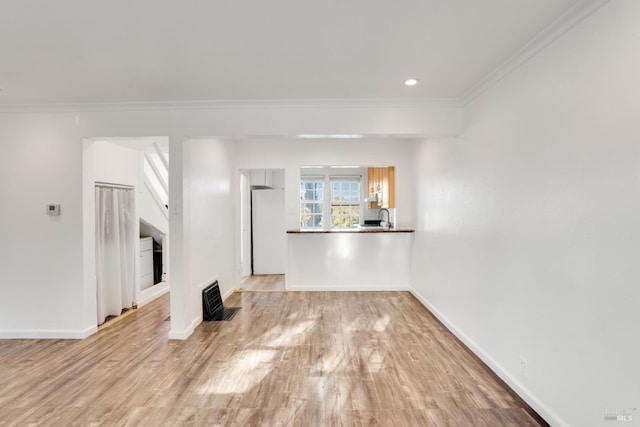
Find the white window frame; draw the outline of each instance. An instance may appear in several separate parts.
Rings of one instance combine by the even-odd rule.
[[[328,223],[332,229],[347,228],[353,228],[358,225],[361,221],[363,213],[362,192],[362,175],[351,175],[337,176],[333,176],[329,176],[329,191],[327,217],[328,215]],[[334,219],[333,208],[336,206],[358,206],[357,222],[350,222],[351,225],[346,227],[340,226],[334,226]],[[344,204],[342,200],[334,201],[334,183],[358,183],[358,188],[357,199],[353,200],[347,200]],[[347,197],[351,198],[351,191]],[[341,189],[339,193],[343,193]],[[353,216],[349,215],[349,219]]]
[[[324,230],[339,229],[339,227],[333,227],[332,222],[332,203],[331,198],[332,188],[331,186],[332,180],[345,181],[356,181],[360,183],[359,206],[359,223],[360,225],[364,217],[366,205],[364,202],[366,187],[363,183],[366,179],[366,175],[359,173],[347,173],[340,175],[332,175],[328,172],[318,171],[319,173],[312,175],[300,175],[300,186],[305,182],[323,182],[322,216],[321,226],[308,226],[303,222],[304,204],[314,202],[310,200],[303,200],[303,193],[300,194],[299,217],[301,230]],[[355,224],[349,228],[355,228]]]
[[[326,180],[324,176],[301,176],[300,181],[300,223],[301,229],[324,229],[325,225],[326,202],[327,198],[326,193]],[[314,193],[314,199],[304,199],[302,192],[302,183],[322,183],[322,193],[323,197],[321,200],[316,198]],[[306,225],[303,221],[303,215],[320,216],[320,224],[316,226],[312,225]],[[312,203],[319,203],[321,210],[320,214],[314,213],[304,213],[305,205]]]

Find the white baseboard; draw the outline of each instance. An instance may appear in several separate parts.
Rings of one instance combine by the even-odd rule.
[[[92,335],[98,331],[98,326],[96,325],[94,325],[90,327],[85,329],[83,332],[83,334],[82,338],[85,338],[91,335]]]
[[[235,288],[233,288],[229,290],[224,294],[222,296],[223,302],[229,298],[237,289]]]
[[[0,330],[0,339],[83,339],[97,332],[97,326],[93,326],[82,330],[46,330],[42,329],[26,330]]]
[[[408,284],[397,284],[371,285],[351,285],[347,284],[343,285],[316,285],[294,284],[288,284],[285,286],[287,291],[311,291],[315,292],[326,291],[330,292],[339,291],[364,291],[362,292],[371,291],[410,291],[411,289]]]
[[[459,329],[450,321],[425,298],[414,289],[410,288],[409,290],[416,299],[430,312],[452,333],[461,341],[519,396],[539,415],[546,421],[554,426],[567,427],[571,426],[561,418],[545,404],[525,387],[500,365],[476,343]]]
[[[195,325],[194,327],[193,324],[183,330],[180,331],[170,330],[168,337],[169,340],[184,340],[188,339],[195,329]]]
[[[170,288],[168,282],[162,282],[140,292],[140,299],[137,303],[138,307],[141,307],[153,301],[159,297],[169,292]]]

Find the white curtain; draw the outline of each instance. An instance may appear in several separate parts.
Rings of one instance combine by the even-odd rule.
[[[102,324],[107,316],[120,315],[123,308],[130,308],[133,304],[135,277],[135,232],[134,209],[134,193],[132,189],[115,188],[96,186],[95,190],[96,206],[96,265],[97,287],[97,318],[98,324]]]

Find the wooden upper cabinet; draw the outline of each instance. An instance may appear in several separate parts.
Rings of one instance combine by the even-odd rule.
[[[387,199],[387,204],[386,208],[395,208],[395,167],[387,167],[387,192],[388,190]]]
[[[369,194],[380,192],[382,197],[382,204],[378,205],[375,201],[370,203],[370,208],[395,208],[395,167],[370,167],[368,170],[368,190]]]

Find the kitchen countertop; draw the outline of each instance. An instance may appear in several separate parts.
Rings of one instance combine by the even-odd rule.
[[[404,228],[393,228],[389,229],[378,227],[363,227],[361,228],[335,229],[313,229],[291,230],[287,230],[287,234],[321,234],[326,233],[330,234],[339,233],[412,233],[416,231],[414,229]]]
[[[288,231],[287,237],[287,290],[298,291],[384,291],[410,289],[411,277],[411,262],[413,258],[414,230],[400,226],[388,232],[377,227],[365,227],[358,229],[338,229],[334,231],[326,230],[300,229]]]

